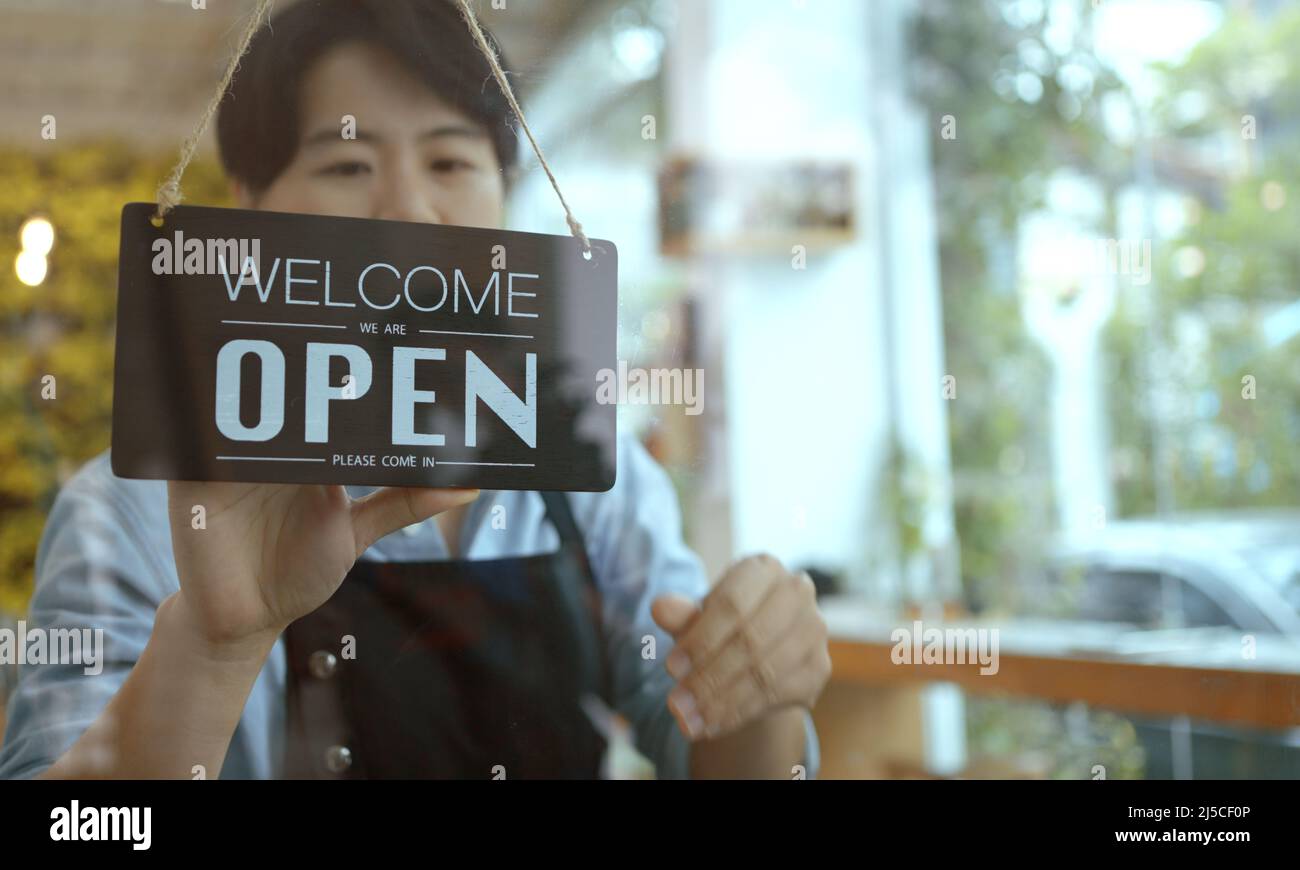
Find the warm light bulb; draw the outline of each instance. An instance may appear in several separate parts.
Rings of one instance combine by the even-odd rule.
[[[55,235],[54,229],[49,220],[38,217],[30,219],[23,224],[20,233],[20,238],[23,250],[29,253],[43,257],[49,253],[53,246]]]
[[[25,249],[17,257],[15,263],[15,269],[17,276],[21,282],[29,286],[36,286],[42,283],[46,277],[48,265],[45,256]]]

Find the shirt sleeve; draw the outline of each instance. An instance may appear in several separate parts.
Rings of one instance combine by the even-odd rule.
[[[34,593],[25,629],[62,630],[89,631],[98,660],[92,663],[83,652],[81,663],[41,663],[20,665],[19,680],[9,700],[5,738],[0,750],[0,779],[29,778],[40,774],[65,753],[94,721],[121,686],[150,638],[157,607],[170,591],[130,502],[110,487],[106,461],[102,457],[72,479],[55,500],[38,548]]]
[[[655,764],[658,779],[689,778],[690,743],[680,731],[667,705],[667,695],[675,684],[663,665],[674,641],[655,624],[649,609],[658,596],[675,592],[700,601],[711,588],[699,558],[684,543],[676,494],[669,477],[634,437],[619,439],[618,474],[613,490],[588,502],[587,533],[592,566],[603,593],[603,623],[617,711],[632,724],[638,750]],[[814,778],[819,765],[819,747],[811,716],[806,716],[804,762],[807,778]]]

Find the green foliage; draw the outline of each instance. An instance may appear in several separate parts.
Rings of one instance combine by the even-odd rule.
[[[1032,5],[989,0],[931,0],[922,4],[911,35],[916,62],[912,78],[918,99],[930,109],[940,241],[946,368],[957,380],[957,399],[950,406],[950,441],[954,473],[955,511],[966,597],[973,605],[1006,608],[1012,606],[1023,576],[1035,568],[1052,518],[1046,406],[1050,374],[1043,354],[1024,330],[1018,299],[1015,240],[1022,217],[1044,206],[1044,187],[1051,172],[1068,167],[1105,179],[1131,159],[1101,133],[1102,102],[1122,89],[1116,75],[1100,64],[1082,26],[1067,47],[1049,33],[1052,23],[1042,9],[1034,16]],[[1074,13],[1083,21],[1091,19],[1092,3],[1073,0]],[[944,138],[941,120],[947,114],[956,119],[956,138]]]
[[[4,267],[0,272],[0,611],[23,613],[31,593],[35,555],[47,512],[60,485],[85,461],[108,447],[111,416],[114,326],[120,210],[127,201],[152,201],[154,190],[174,161],[174,154],[143,156],[120,142],[52,149],[42,154],[11,148],[0,150],[0,254]],[[12,266],[19,250],[20,226],[33,215],[44,215],[55,225],[56,237],[45,282],[33,288],[20,283]],[[222,173],[212,162],[196,161],[188,170],[183,184],[188,201],[218,205],[229,204]],[[54,399],[42,399],[42,377],[54,375]]]
[[[1144,123],[1152,138],[1156,186],[1166,200],[1183,195],[1189,224],[1176,239],[1154,238],[1152,285],[1122,287],[1118,309],[1102,337],[1114,475],[1120,517],[1166,509],[1219,508],[1293,503],[1300,480],[1300,339],[1266,348],[1259,329],[1300,287],[1300,255],[1295,244],[1300,213],[1300,63],[1293,48],[1300,35],[1300,7],[1283,8],[1269,17],[1235,4],[1226,8],[1224,24],[1178,64],[1154,68],[1155,98]],[[914,31],[915,90],[931,112],[948,370],[959,382],[950,424],[962,565],[970,598],[1004,608],[1013,605],[1022,567],[1035,561],[1034,544],[1050,531],[1052,495],[1048,486],[1045,359],[1025,333],[1016,296],[1016,232],[1024,217],[1043,208],[1044,181],[1053,173],[1067,168],[1092,181],[1107,202],[1105,224],[1091,228],[1099,238],[1114,238],[1118,197],[1137,187],[1139,156],[1122,136],[1109,137],[1102,119],[1105,105],[1131,110],[1138,102],[1121,79],[1099,61],[1083,25],[1064,46],[1044,4],[989,0],[933,0],[923,3]],[[1024,464],[1011,476],[1004,461],[1010,444],[1023,450]],[[1073,0],[1073,16],[1086,23],[1094,12],[1090,2]],[[1242,379],[1249,374],[1257,381],[1258,399],[1243,399]],[[939,118],[955,116],[958,137],[945,140]],[[1260,140],[1242,137],[1244,115],[1253,117]]]
[[[1162,466],[1146,461],[1132,478],[1119,481],[1118,495],[1124,511],[1150,510],[1156,480],[1162,476],[1177,510],[1294,505],[1300,486],[1300,460],[1294,446],[1300,439],[1300,335],[1269,346],[1263,328],[1269,318],[1299,298],[1300,254],[1295,242],[1300,225],[1300,65],[1294,47],[1300,35],[1300,8],[1289,6],[1266,18],[1232,5],[1221,28],[1197,46],[1181,64],[1161,66],[1161,97],[1153,108],[1156,136],[1183,147],[1210,177],[1187,191],[1187,226],[1177,237],[1157,243],[1157,293],[1150,317],[1124,305],[1112,325],[1108,349],[1117,370],[1130,364],[1146,345],[1162,350],[1151,381],[1111,393],[1111,417],[1118,422],[1117,447],[1134,450],[1159,438],[1168,445]],[[1130,393],[1143,388],[1169,396],[1162,413]],[[1243,394],[1243,377],[1255,379],[1256,399]],[[1259,138],[1245,136],[1247,115]]]
[[[972,757],[1015,758],[1033,763],[1050,779],[1095,779],[1094,766],[1104,767],[1106,779],[1140,779],[1145,768],[1145,754],[1132,723],[1111,713],[1091,712],[1085,717],[1078,717],[1071,728],[1067,710],[1040,702],[971,698],[967,708],[969,751]]]
[[[1261,327],[1285,305],[1296,303],[1300,276],[1300,114],[1300,7],[1287,3],[1266,14],[1249,4],[1224,4],[1224,23],[1179,63],[1153,68],[1154,100],[1141,120],[1151,142],[1153,189],[1167,205],[1183,198],[1187,226],[1174,238],[1154,238],[1151,286],[1122,286],[1117,311],[1102,336],[1113,478],[1120,516],[1175,510],[1295,504],[1300,480],[1300,335],[1269,347]],[[1066,168],[1094,183],[1105,201],[1105,218],[1090,230],[1099,238],[1115,238],[1119,196],[1139,188],[1140,156],[1125,136],[1107,137],[1106,111],[1136,111],[1139,102],[1117,75],[1100,63],[1082,26],[1067,47],[1049,36],[1048,10],[1069,7],[1085,23],[1094,12],[1087,0],[1059,4],[986,0],[923,0],[914,33],[916,95],[931,110],[948,373],[957,377],[958,399],[949,406],[957,520],[966,595],[979,603],[1014,611],[1024,575],[1039,569],[1038,546],[1052,529],[1045,413],[1049,382],[1043,357],[1025,335],[1016,294],[1016,233],[1024,217],[1043,208],[1046,178]],[[1083,776],[1104,750],[1113,756],[1110,779],[1137,774],[1143,762],[1127,725],[1090,720],[1107,745],[1076,753],[1055,713],[994,705],[971,710],[972,751],[999,753],[1033,744],[1051,752],[1054,775]],[[957,120],[957,139],[943,139],[940,118],[951,113]],[[1255,379],[1256,399],[1242,394],[1247,375]],[[1253,122],[1259,140],[1242,134]]]

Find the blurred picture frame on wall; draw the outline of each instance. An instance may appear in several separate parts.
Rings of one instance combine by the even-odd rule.
[[[858,221],[855,211],[855,176],[853,166],[844,162],[804,160],[733,163],[682,155],[668,160],[658,175],[660,250],[667,257],[688,257],[700,254],[789,254],[800,244],[806,252],[849,244],[856,238]]]

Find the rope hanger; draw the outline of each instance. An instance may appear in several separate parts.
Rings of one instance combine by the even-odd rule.
[[[259,0],[257,5],[232,55],[213,95],[191,134],[183,144],[179,160],[157,191],[157,209],[151,220],[155,227],[162,227],[166,215],[183,200],[181,181],[202,137],[214,116],[253,37],[268,18],[274,0]],[[582,245],[584,254],[589,260],[592,255],[592,244],[575,217],[560,189],[558,182],[527,122],[521,107],[494,51],[467,0],[454,0],[474,39],[477,46],[489,63],[492,73],[508,102],[549,180],[564,210],[570,232]]]

